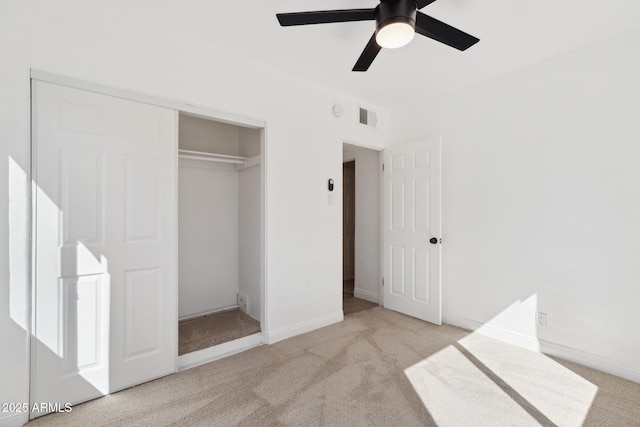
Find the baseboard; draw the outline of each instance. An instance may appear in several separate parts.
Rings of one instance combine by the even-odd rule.
[[[294,336],[309,332],[344,320],[343,312],[340,311],[335,313],[328,315],[309,321],[300,323],[295,325],[266,333],[267,344],[272,344]]]
[[[354,297],[369,301],[374,303],[378,303],[379,301],[379,294],[376,292],[356,287],[355,289],[354,287]]]
[[[538,339],[513,331],[496,327],[473,320],[465,318],[445,318],[442,322],[476,332],[482,335],[499,340],[533,351],[540,352],[540,344]]]
[[[257,333],[252,335],[221,344],[208,348],[185,354],[178,357],[178,371],[184,370],[199,366],[244,351],[262,344],[262,333]]]
[[[463,318],[447,318],[444,323],[446,323],[466,329],[476,331],[480,334],[531,350],[572,362],[635,382],[640,383],[640,369],[628,366],[623,363],[613,359],[593,353],[546,340],[523,335],[519,333],[502,328],[492,326],[474,320]]]
[[[29,413],[0,413],[0,427],[17,427],[22,426],[29,421]]]
[[[220,313],[237,309],[239,309],[239,305],[232,305],[234,306],[225,307],[218,309],[198,313],[184,316],[179,318],[178,320],[181,321],[188,320],[192,319],[209,315],[216,314]]]
[[[616,360],[592,353],[544,340],[540,340],[540,349],[542,353],[595,369],[626,379],[640,384],[640,369],[628,366]]]

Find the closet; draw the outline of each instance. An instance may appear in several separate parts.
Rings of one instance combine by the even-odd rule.
[[[255,334],[260,332],[260,308],[261,186],[260,182],[261,130],[236,126],[180,113],[179,118],[178,221],[179,355],[186,354]]]
[[[30,365],[30,405],[41,402],[81,403],[261,344],[262,295],[264,291],[263,170],[264,122],[48,74],[32,71],[32,207],[33,241],[31,246],[32,278]],[[200,343],[180,356],[178,330],[190,321],[191,341]],[[31,418],[47,414],[42,411],[31,414]],[[217,117],[219,122],[202,118]]]

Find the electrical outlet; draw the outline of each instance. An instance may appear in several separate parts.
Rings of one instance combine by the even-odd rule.
[[[242,294],[238,293],[237,296],[237,301],[240,311],[246,314],[248,314],[248,300],[246,296]]]
[[[547,313],[537,312],[536,317],[536,323],[538,327],[546,328],[547,326]]]

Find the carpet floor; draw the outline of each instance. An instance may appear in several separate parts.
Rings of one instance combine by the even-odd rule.
[[[343,313],[345,316],[373,308],[378,306],[378,304],[351,296],[352,297],[343,297]]]
[[[343,314],[348,315],[365,310],[378,306],[378,304],[372,302],[357,298],[355,298],[354,293],[354,280],[348,280],[343,282]]]
[[[179,322],[179,355],[181,355],[220,344],[260,332],[260,323],[256,320],[245,314],[239,310],[228,311],[200,317]]]
[[[27,425],[31,426],[398,426],[527,426],[548,425],[571,426],[640,426],[640,384],[523,349],[448,325],[436,326],[379,307],[345,316],[343,322],[270,345],[263,346],[73,407],[72,412],[48,415]]]

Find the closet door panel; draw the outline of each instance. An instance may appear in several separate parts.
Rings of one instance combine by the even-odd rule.
[[[32,402],[64,402],[77,403],[164,375],[175,371],[177,352],[176,196],[177,111],[39,81],[33,81],[33,122],[35,247],[34,308],[35,319],[32,343]]]
[[[118,274],[112,276],[111,365],[111,389],[118,390],[175,372],[177,357],[177,237],[177,186],[177,111],[115,98],[116,107],[112,110],[114,121],[118,123],[113,130],[117,144],[111,178],[115,196],[110,208],[114,237],[117,247],[114,257],[119,267]]]
[[[160,343],[161,331],[160,327],[161,305],[160,293],[161,289],[161,279],[159,269],[144,269],[144,270],[125,271],[124,289],[124,310],[125,320],[124,324],[125,338],[124,356],[126,361],[161,351]]]
[[[109,393],[109,276],[106,271],[108,246],[104,211],[106,203],[106,180],[107,136],[105,130],[105,101],[85,92],[39,82],[33,86],[33,123],[35,254],[33,302],[34,318],[31,347],[32,378],[31,395],[32,402],[68,402],[74,404]],[[33,417],[43,415],[45,411],[32,413]]]
[[[126,202],[125,213],[126,220],[125,229],[125,239],[127,243],[139,241],[160,241],[161,207],[160,203],[161,165],[160,160],[155,158],[127,155],[125,159],[125,198]]]
[[[105,183],[104,168],[105,155],[103,150],[81,150],[64,148],[60,150],[60,201],[62,219],[64,223],[61,228],[64,234],[63,239],[63,244],[81,242],[86,245],[102,245],[104,233],[104,187]]]

